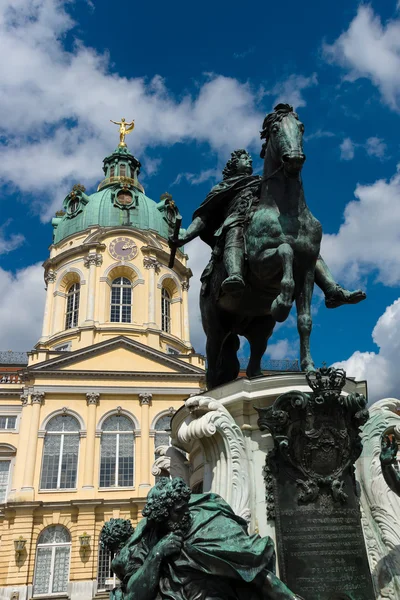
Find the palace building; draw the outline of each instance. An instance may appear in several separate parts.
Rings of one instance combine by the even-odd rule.
[[[170,253],[168,243],[178,212],[172,197],[165,193],[158,204],[146,196],[139,179],[140,163],[130,152],[123,141],[104,161],[104,177],[95,193],[88,196],[83,185],[74,185],[52,223],[54,234],[49,257],[43,265],[47,291],[41,338],[30,353],[2,352],[0,360],[0,599],[26,600],[51,597],[84,600],[104,597],[110,575],[110,555],[99,547],[99,535],[105,521],[119,517],[131,519],[134,526],[140,517],[148,490],[168,466],[167,454],[171,417],[189,396],[203,390],[204,358],[194,353],[190,342],[188,308],[189,269],[186,255],[178,249],[173,270],[168,265]]]

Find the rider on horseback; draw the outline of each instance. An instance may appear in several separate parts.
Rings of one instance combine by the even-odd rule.
[[[252,160],[246,149],[238,149],[233,152],[223,171],[223,181],[216,185],[193,215],[193,220],[183,236],[178,239],[170,238],[170,246],[182,246],[198,236],[213,249],[210,261],[202,273],[202,294],[207,293],[207,282],[212,271],[216,260],[222,258],[228,276],[224,280],[221,285],[221,291],[225,293],[235,293],[244,289],[244,267],[246,252],[244,238],[244,229],[253,205],[259,201],[260,189],[262,177],[253,175]],[[366,295],[362,290],[349,291],[337,284],[323,259],[319,256],[315,269],[315,282],[325,294],[325,305],[329,308],[335,308],[344,304],[355,304],[365,299]]]

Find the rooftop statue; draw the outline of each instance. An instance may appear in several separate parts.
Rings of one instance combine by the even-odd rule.
[[[306,371],[314,369],[309,340],[312,324],[310,309],[314,282],[321,288],[325,295],[325,303],[328,308],[335,308],[344,304],[356,304],[367,297],[361,290],[349,291],[337,284],[320,254],[322,231],[321,225],[307,207],[300,174],[305,160],[303,149],[304,126],[289,104],[280,104],[264,120],[261,136],[264,141],[261,156],[264,160],[263,177],[253,175],[252,161],[247,151],[242,149],[233,152],[223,171],[223,180],[214,187],[194,214],[192,223],[181,237],[169,239],[172,248],[185,244],[199,235],[212,249],[211,259],[201,277],[202,283],[200,302],[203,326],[207,337],[207,383],[209,388],[225,383],[237,377],[239,370],[237,351],[239,347],[239,335],[246,337],[250,343],[251,354],[246,374],[250,377],[261,375],[261,360],[276,323],[286,321],[295,300],[297,309],[297,322],[300,339],[301,368]]]
[[[400,473],[397,467],[398,465],[397,457],[398,451],[398,445],[394,435],[391,440],[389,436],[385,435],[382,439],[382,446],[380,456],[380,458],[382,473],[387,484],[392,491],[400,497]]]
[[[112,562],[112,569],[121,581],[122,600],[197,600],[201,599],[242,600],[302,600],[294,594],[274,575],[275,555],[273,543],[269,537],[262,538],[258,535],[248,536],[246,522],[235,514],[226,502],[219,496],[212,493],[193,495],[183,480],[178,478],[172,479],[162,478],[149,492],[143,516],[133,535]]]
[[[118,125],[119,125],[120,141],[118,147],[126,147],[125,138],[134,128],[134,120],[133,120],[129,123],[126,122],[125,118],[121,118],[121,122],[116,122],[112,120],[109,121],[111,122]]]

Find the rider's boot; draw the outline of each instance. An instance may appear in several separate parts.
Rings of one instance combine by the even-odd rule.
[[[362,301],[366,298],[366,294],[361,290],[350,291],[344,288],[338,284],[333,285],[325,291],[325,304],[327,308],[336,308],[345,304],[356,304]]]
[[[222,291],[228,294],[237,293],[243,291],[245,287],[245,283],[242,274],[243,273],[244,261],[243,248],[233,246],[225,249],[224,256],[224,265],[229,276],[222,282],[221,287]]]

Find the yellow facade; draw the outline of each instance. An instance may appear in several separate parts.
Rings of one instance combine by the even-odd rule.
[[[112,517],[130,518],[134,526],[140,517],[147,493],[154,480],[152,472],[158,435],[165,441],[168,431],[158,427],[158,423],[166,423],[188,396],[201,390],[204,377],[204,358],[194,353],[190,343],[188,311],[188,284],[191,273],[186,264],[186,256],[178,250],[174,270],[168,268],[169,248],[166,240],[155,231],[145,231],[126,226],[116,227],[93,226],[52,246],[49,259],[44,263],[47,291],[42,335],[20,376],[0,382],[0,423],[6,426],[0,428],[0,482],[3,486],[3,502],[0,506],[0,599],[55,597],[88,600],[103,595],[106,567],[100,567],[102,580],[99,585],[99,535],[104,522]],[[116,256],[116,239],[132,251],[127,259]],[[90,535],[89,547],[81,547],[81,535]],[[24,541],[22,552],[15,552],[15,544],[21,536]],[[61,542],[45,542],[51,533],[58,540],[58,531],[63,538]],[[124,300],[122,287],[128,289],[128,301]]]

